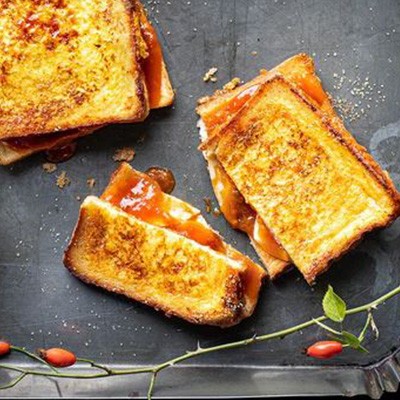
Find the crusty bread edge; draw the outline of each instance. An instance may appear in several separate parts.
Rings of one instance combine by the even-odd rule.
[[[346,253],[368,233],[376,229],[385,227],[394,222],[400,216],[400,195],[387,173],[385,173],[364,147],[357,143],[354,137],[345,129],[343,124],[336,124],[333,126],[323,112],[320,111],[289,82],[280,73],[273,73],[260,87],[255,94],[239,111],[233,118],[223,129],[217,140],[224,136],[223,132],[232,129],[238,122],[242,116],[263,94],[263,90],[267,85],[271,84],[275,81],[279,81],[289,86],[290,90],[310,109],[319,117],[330,133],[339,143],[346,147],[356,160],[362,164],[371,176],[386,192],[392,201],[393,211],[384,220],[370,225],[361,231],[358,235],[348,242],[347,246],[335,252],[329,252],[319,258],[312,267],[311,271],[303,275],[309,284],[312,284],[320,273],[325,272],[329,267],[331,262],[339,258]]]
[[[112,209],[118,215],[124,215],[130,218],[135,218],[114,206],[93,196],[88,196],[82,204],[80,210],[78,220],[73,231],[70,241],[64,253],[63,261],[65,266],[71,274],[77,277],[85,283],[96,286],[104,290],[121,295],[129,299],[140,302],[146,305],[154,308],[158,311],[160,310],[164,312],[166,316],[174,316],[185,320],[194,324],[218,326],[222,328],[226,328],[236,325],[244,319],[250,316],[254,309],[257,301],[251,309],[246,309],[246,305],[243,304],[244,298],[238,299],[238,306],[236,310],[228,309],[231,313],[230,316],[224,316],[220,318],[211,319],[198,315],[193,316],[189,314],[183,315],[179,313],[175,312],[166,305],[160,304],[155,301],[150,301],[142,296],[136,294],[135,297],[130,297],[122,290],[116,289],[112,287],[108,287],[101,283],[90,279],[82,273],[78,273],[75,269],[72,253],[76,242],[79,238],[79,233],[83,225],[86,211],[85,206],[88,202],[100,202],[108,208]],[[235,269],[239,271],[239,275],[244,274],[244,268],[238,263],[233,260],[230,261],[235,265]],[[222,257],[220,254],[211,249],[207,248],[207,251],[214,253],[218,257]],[[167,230],[170,235],[178,235],[164,228],[158,228]],[[191,240],[182,236],[180,240]],[[196,242],[198,246],[204,247]],[[143,224],[148,224],[142,221]]]

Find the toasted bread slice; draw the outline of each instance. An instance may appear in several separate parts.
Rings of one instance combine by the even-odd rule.
[[[0,78],[1,84],[0,101],[2,105],[0,116],[0,139],[67,130],[110,123],[136,121],[144,119],[148,113],[149,107],[144,75],[139,63],[131,5],[125,0],[106,2],[99,0],[92,1],[89,7],[81,1],[73,0],[54,3],[50,6],[45,2],[27,2],[19,0],[8,1],[5,10],[0,15],[3,36],[7,37],[7,45],[0,55]]]
[[[132,19],[132,28],[136,39],[135,43],[137,47],[136,51],[138,61],[142,68],[148,65],[143,74],[146,88],[145,94],[147,94],[150,108],[153,109],[171,105],[174,99],[174,94],[167,69],[163,58],[161,49],[155,32],[147,18],[146,13],[139,0],[132,0],[132,5],[129,9]],[[52,133],[35,132],[35,136],[42,136],[36,140],[29,136],[27,142],[30,145],[12,145],[13,139],[11,142],[5,141],[0,141],[0,165],[7,165],[15,162],[37,152],[58,146],[82,136],[92,133],[98,127],[89,127],[85,128],[78,128],[55,133],[53,138]],[[154,82],[149,85],[157,93],[149,93],[149,86],[148,82]],[[147,44],[145,39],[152,36],[152,40]],[[150,68],[150,66],[159,64],[159,72],[156,67]],[[143,119],[145,115],[139,117],[139,120]]]
[[[62,146],[75,140],[83,136],[86,136],[101,128],[101,126],[97,127],[92,127],[70,130],[70,131],[54,133],[43,135],[34,135],[33,137],[29,136],[16,139],[11,139],[0,141],[0,165],[8,165],[38,152],[48,150]]]
[[[326,270],[330,262],[339,257],[361,239],[364,234],[376,228],[385,227],[400,215],[400,196],[389,177],[341,124],[340,130],[292,84],[281,75],[275,74],[262,84],[257,92],[241,109],[220,134],[215,153],[217,158],[244,198],[257,212],[309,283],[313,282],[318,274]]]
[[[225,243],[218,251],[193,239],[166,227],[160,221],[158,226],[141,219],[110,203],[121,184],[124,185],[134,176],[142,177],[141,173],[132,170],[127,163],[123,163],[114,175],[101,200],[94,197],[87,198],[82,206],[78,223],[65,256],[65,264],[78,278],[108,290],[117,292],[161,310],[168,314],[177,316],[194,323],[216,325],[224,327],[233,325],[252,314],[256,304],[262,280],[266,276],[262,268]],[[173,217],[175,221],[194,221],[207,230],[212,230],[200,215],[200,211],[175,197],[163,194],[162,202],[163,212]]]

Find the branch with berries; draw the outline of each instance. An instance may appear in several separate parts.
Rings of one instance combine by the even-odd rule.
[[[15,372],[15,377],[4,385],[0,389],[9,389],[15,386],[28,376],[37,376],[68,379],[97,379],[120,375],[149,374],[150,378],[147,397],[150,400],[153,393],[158,375],[163,370],[193,358],[223,350],[245,347],[255,343],[284,338],[286,336],[295,333],[312,326],[318,326],[324,329],[327,333],[329,340],[319,341],[309,346],[305,352],[308,356],[319,359],[327,359],[337,355],[347,348],[356,350],[364,353],[369,351],[363,345],[368,330],[372,331],[376,339],[380,335],[373,318],[373,312],[377,307],[400,293],[400,285],[382,296],[368,303],[354,308],[348,309],[344,300],[335,293],[330,285],[322,301],[324,315],[285,329],[266,334],[258,335],[246,339],[206,348],[198,346],[196,350],[187,352],[177,357],[155,365],[146,367],[129,369],[115,369],[87,359],[77,357],[69,350],[57,348],[41,349],[36,354],[29,351],[24,348],[15,346],[5,341],[0,341],[0,358],[12,355],[13,352],[18,352],[46,366],[48,370],[41,370],[18,367],[11,364],[0,364],[0,369]],[[342,328],[346,317],[365,312],[366,318],[363,328],[358,335],[347,331]],[[95,372],[91,373],[74,373],[73,367],[70,372],[64,372],[63,368],[70,367],[78,363],[88,363]]]

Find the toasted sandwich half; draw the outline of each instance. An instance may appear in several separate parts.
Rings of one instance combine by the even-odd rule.
[[[231,326],[251,315],[256,305],[261,284],[265,274],[262,268],[224,242],[220,236],[210,228],[198,210],[183,201],[162,192],[157,182],[146,175],[134,170],[124,162],[115,173],[101,198],[90,196],[82,204],[79,219],[64,258],[65,265],[76,276],[86,282],[123,295],[151,306],[169,315],[180,317],[192,323],[214,325],[224,327]]]
[[[98,127],[109,123],[136,122],[143,120],[151,109],[171,105],[174,95],[157,36],[138,0],[127,2],[121,0],[105,5],[100,1],[94,1],[90,8],[74,0],[68,0],[59,5],[50,6],[39,3],[31,3],[22,7],[15,1],[9,2],[7,10],[0,17],[0,21],[9,39],[8,47],[0,51],[2,66],[0,77],[2,88],[0,99],[2,106],[0,114],[0,165],[9,164],[38,151],[50,149],[92,132]]]
[[[295,75],[288,75],[278,69],[265,75],[248,100],[232,113],[228,111],[227,124],[223,121],[215,130],[213,125],[203,119],[203,150],[208,161],[214,188],[222,210],[235,210],[224,213],[233,226],[248,232],[271,277],[276,276],[292,263],[302,272],[308,282],[312,283],[318,274],[326,270],[331,262],[342,255],[361,239],[364,234],[376,228],[387,226],[400,215],[400,196],[389,177],[363,148],[354,139],[334,112],[327,95],[315,97],[313,88],[318,81],[313,71],[309,74],[310,84],[299,84]],[[241,223],[241,216],[250,214],[245,224]],[[206,136],[210,129],[211,137]]]
[[[200,148],[207,161],[213,188],[223,214],[233,228],[244,231],[249,237],[253,246],[266,268],[271,279],[278,277],[291,265],[291,260],[287,253],[277,241],[251,206],[245,200],[232,181],[215,155],[215,145],[221,132],[229,123],[245,104],[249,101],[259,88],[262,83],[268,81],[271,75],[277,72],[281,73],[294,84],[308,99],[312,104],[325,112],[327,116],[333,120],[337,118],[330,99],[323,89],[320,81],[315,72],[313,60],[307,54],[298,54],[285,61],[269,72],[265,70],[261,71],[259,76],[233,90],[219,90],[213,96],[202,98],[197,109],[200,119],[199,123],[201,142]]]

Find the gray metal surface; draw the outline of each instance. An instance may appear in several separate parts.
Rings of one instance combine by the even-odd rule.
[[[148,1],[150,16],[156,20],[170,73],[177,91],[177,99],[172,109],[153,112],[147,121],[139,125],[110,126],[80,141],[78,154],[60,166],[56,174],[49,175],[41,170],[42,156],[38,155],[0,171],[0,336],[30,348],[64,346],[75,350],[82,357],[90,357],[107,364],[131,366],[157,363],[195,347],[198,340],[204,346],[225,342],[289,326],[321,313],[320,300],[329,282],[353,307],[376,297],[400,283],[400,223],[396,223],[387,230],[372,234],[321,277],[315,287],[309,288],[297,272],[292,271],[273,284],[266,284],[254,316],[236,327],[225,330],[193,326],[174,319],[169,319],[149,308],[85,285],[70,275],[62,264],[62,254],[76,220],[80,203],[75,197],[101,193],[116,165],[111,159],[115,150],[124,146],[133,146],[137,153],[133,166],[142,171],[155,164],[173,169],[177,180],[175,195],[204,210],[203,197],[213,197],[204,159],[197,150],[198,136],[194,111],[196,100],[236,76],[246,80],[256,75],[260,68],[271,68],[294,53],[305,52],[314,55],[319,73],[327,90],[346,107],[346,123],[361,144],[366,145],[399,186],[400,180],[400,103],[400,4],[397,0],[369,1],[293,1],[229,0],[187,1]],[[300,349],[324,334],[314,327],[280,341],[260,344],[241,350],[218,353],[194,360],[189,366],[171,369],[161,374],[155,394],[161,396],[238,396],[336,394],[350,395],[365,393],[377,398],[384,390],[396,390],[400,371],[395,357],[375,368],[371,366],[386,357],[399,346],[399,299],[393,299],[376,312],[376,320],[381,332],[380,340],[368,342],[369,355],[347,351],[332,361],[316,362],[303,356]],[[31,379],[0,396],[144,396],[148,377],[109,378],[102,381],[63,381],[57,386],[53,380]],[[253,258],[257,259],[245,236],[233,231],[221,217],[206,216],[211,225],[219,230],[228,241]],[[71,179],[71,185],[62,191],[55,186],[56,175],[63,169]],[[218,84],[203,83],[202,76],[212,66],[218,67]],[[361,316],[350,318],[348,329],[361,327]],[[89,189],[85,181],[90,177],[97,179],[95,189]],[[7,377],[4,371],[0,371],[0,382]]]

